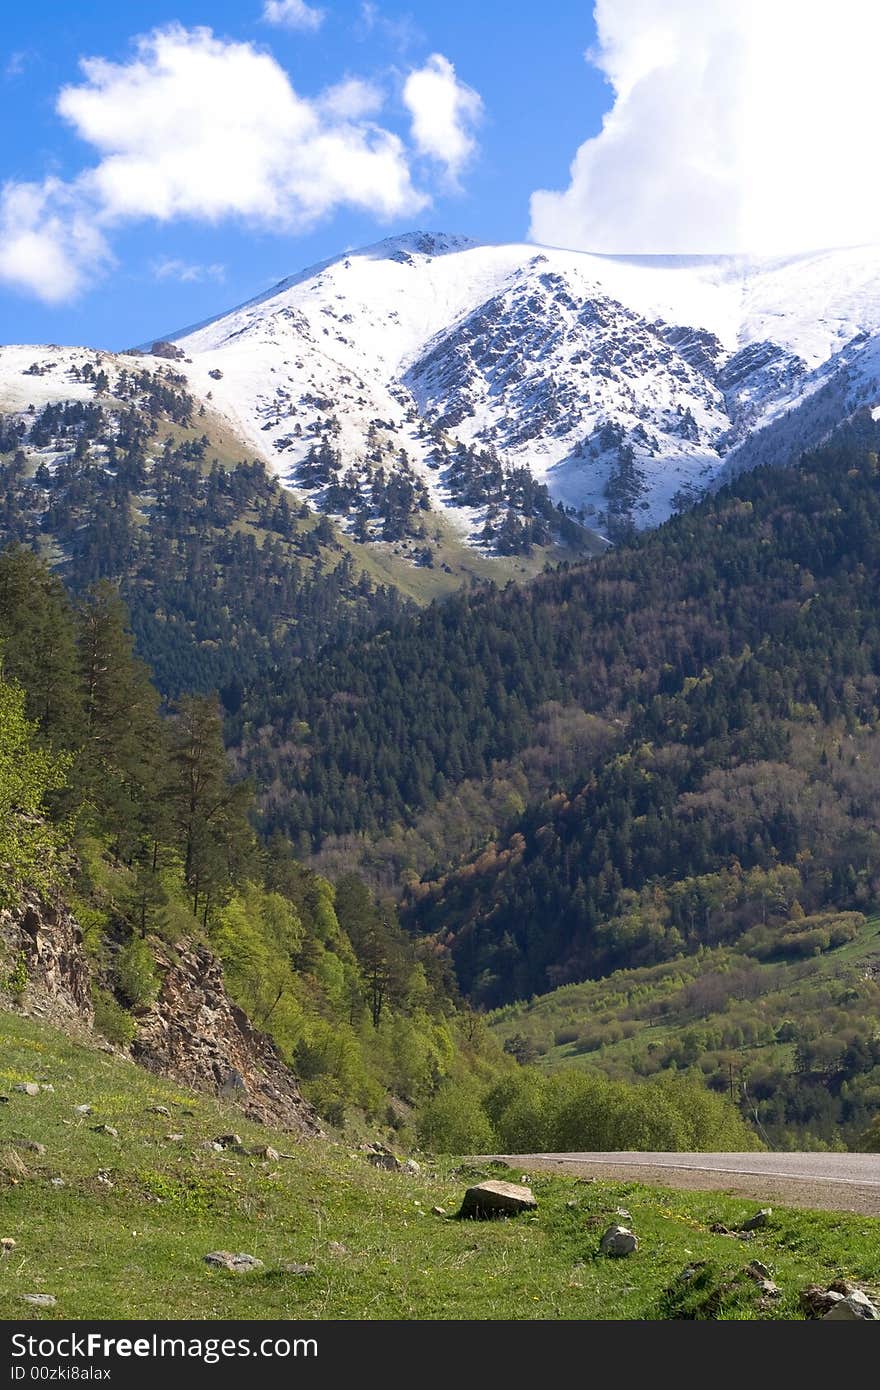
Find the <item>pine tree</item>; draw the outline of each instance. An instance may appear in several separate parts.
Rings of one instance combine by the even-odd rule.
[[[238,877],[253,853],[253,837],[247,819],[252,794],[249,784],[231,781],[222,737],[222,724],[216,698],[208,696],[185,696],[177,703],[172,732],[171,759],[173,770],[173,812],[185,879],[191,893],[195,914],[201,909],[205,920],[232,877]]]
[[[33,553],[19,546],[12,546],[0,555],[0,642],[3,646],[3,671],[17,680],[26,692],[27,716],[36,721],[41,733],[59,748],[73,748],[77,735],[81,693],[71,607],[61,583]]]
[[[83,742],[77,767],[82,796],[97,812],[100,827],[113,835],[117,855],[130,862],[150,829],[151,809],[158,796],[163,759],[163,739],[156,693],[150,682],[148,668],[133,655],[133,639],[127,624],[127,613],[115,587],[106,581],[95,586],[78,610],[78,644],[83,704]]]

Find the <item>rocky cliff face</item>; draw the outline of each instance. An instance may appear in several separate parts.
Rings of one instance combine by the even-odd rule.
[[[143,1066],[199,1090],[213,1092],[238,1105],[249,1118],[309,1136],[322,1132],[317,1115],[301,1096],[292,1072],[286,1066],[269,1038],[254,1029],[246,1015],[231,1002],[225,991],[220,963],[206,948],[181,943],[157,960],[163,983],[155,1001],[138,1019],[138,1030],[131,1053]]]
[[[249,1118],[305,1136],[321,1134],[319,1118],[300,1093],[295,1078],[268,1037],[257,1031],[226,994],[220,962],[205,948],[181,942],[172,952],[165,949],[157,960],[163,983],[153,1004],[137,1017],[138,1031],[130,1050],[134,1059],[152,1071],[173,1078],[187,1087],[214,1094],[239,1107]],[[94,1021],[91,991],[92,972],[83,945],[83,934],[73,915],[62,905],[45,903],[35,895],[27,897],[20,906],[0,912],[0,1008],[14,1006],[74,1034],[89,1034]]]
[[[0,912],[0,944],[5,962],[1,974],[5,993],[14,997],[27,1012],[63,1027],[76,1026],[90,1028],[93,1021],[90,969],[83,948],[83,934],[73,915],[64,906],[47,904],[34,896],[25,899],[20,906]]]

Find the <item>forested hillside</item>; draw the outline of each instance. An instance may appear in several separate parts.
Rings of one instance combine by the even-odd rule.
[[[273,805],[273,819],[321,844],[329,833],[349,834],[349,852],[370,858],[351,832],[374,840],[398,873],[405,867],[406,828],[439,818],[469,779],[489,781],[534,748],[535,729],[548,708],[601,720],[598,741],[573,717],[557,784],[520,813],[488,826],[485,845],[465,866],[450,871],[440,843],[434,875],[411,863],[405,921],[416,932],[438,933],[452,950],[461,986],[475,1001],[494,1004],[624,966],[652,963],[764,929],[764,955],[773,955],[776,929],[794,917],[871,908],[877,893],[877,696],[880,667],[878,427],[867,413],[796,469],[754,472],[659,530],[588,565],[547,574],[528,588],[466,594],[294,672],[284,707],[273,714],[289,740],[281,779],[293,793]],[[565,746],[567,725],[559,718],[556,739]]]
[[[236,715],[246,687],[305,657],[311,657],[331,636],[344,641],[375,621],[387,621],[405,606],[395,588],[375,585],[341,544],[330,522],[294,501],[259,460],[240,457],[241,444],[187,392],[183,378],[169,366],[152,369],[105,357],[70,368],[70,389],[86,393],[86,399],[47,404],[20,415],[0,415],[0,543],[19,542],[42,551],[77,594],[103,578],[117,582],[128,605],[140,655],[150,664],[162,694],[220,690],[228,713]]]
[[[617,721],[622,748],[634,740],[695,746],[734,739],[730,752],[750,762],[777,755],[787,735],[779,721],[809,705],[822,721],[869,718],[873,703],[878,633],[875,602],[880,511],[876,466],[877,425],[867,413],[841,432],[834,444],[792,470],[759,469],[663,526],[590,563],[547,573],[530,586],[468,592],[393,624],[386,635],[344,645],[292,673],[283,695],[257,721],[270,720],[286,744],[276,771],[291,793],[275,819],[292,833],[308,832],[317,847],[330,834],[385,832],[395,822],[410,823],[463,779],[489,777],[494,761],[515,759],[532,741],[536,718],[549,701]]]
[[[576,586],[584,613],[613,571],[629,565],[636,578],[630,619],[622,626],[613,691],[623,722],[618,746],[594,773],[528,810],[505,838],[465,868],[412,892],[412,921],[451,938],[463,988],[492,1003],[627,965],[650,964],[693,949],[764,932],[764,955],[779,951],[777,927],[794,915],[870,907],[876,901],[878,857],[877,701],[880,643],[877,609],[880,500],[874,430],[865,423],[865,438],[850,436],[792,471],[755,474],[625,554],[619,554],[580,576],[552,580],[562,613],[570,611]],[[599,682],[579,676],[580,699],[601,700]],[[669,643],[681,644],[670,661]]]
[[[655,965],[620,969],[599,980],[567,985],[523,1003],[505,1006],[490,1017],[492,1031],[521,1063],[599,1073],[619,1081],[686,1073],[701,1077],[710,1090],[735,1097],[764,1140],[778,1150],[836,1146],[880,1150],[880,919],[849,913],[787,918],[780,912],[729,945],[706,947]]]
[[[114,1042],[125,1044],[135,1036],[139,1012],[159,988],[154,955],[181,941],[204,940],[224,963],[228,990],[257,1026],[269,1031],[323,1116],[341,1123],[347,1111],[384,1120],[389,1093],[413,1105],[429,1097],[444,1078],[491,1076],[502,1064],[500,1051],[457,1005],[449,971],[433,946],[404,936],[392,900],[377,900],[354,875],[333,885],[296,862],[284,841],[259,844],[249,821],[253,788],[231,776],[223,744],[220,709],[212,696],[184,695],[165,713],[145,665],[135,657],[125,609],[114,588],[103,580],[74,605],[59,582],[30,551],[14,547],[0,556],[0,906],[15,905],[29,889],[66,899],[83,927],[98,986],[94,998],[97,1026]],[[0,961],[0,992],[13,987],[18,961]]]
[[[20,905],[33,892],[73,907],[91,960],[95,1027],[117,1045],[136,1042],[140,1018],[160,987],[156,960],[202,942],[221,958],[228,991],[257,1027],[269,1033],[322,1117],[341,1127],[392,1125],[399,1141],[452,1150],[492,1147],[507,1133],[508,1113],[531,1080],[488,1033],[481,1018],[460,1002],[443,945],[404,934],[392,898],[373,895],[355,874],[345,875],[334,885],[296,861],[282,836],[261,844],[251,826],[252,787],[233,778],[223,745],[220,710],[212,696],[184,695],[164,712],[146,666],[135,657],[124,606],[113,586],[103,580],[73,605],[61,583],[31,551],[15,547],[0,555],[0,907]],[[679,1085],[580,1084],[542,1089],[546,1106],[560,1108],[560,1121],[611,1146],[647,1138],[656,1146],[747,1147],[756,1140],[733,1107],[686,1081]],[[14,1003],[27,987],[27,958],[0,958],[0,999]]]
[[[38,745],[62,760],[44,790],[55,819],[75,816],[80,899],[106,966],[108,1027],[129,1027],[117,1014],[147,935],[200,930],[223,956],[236,997],[275,1035],[325,1113],[375,1109],[388,1091],[429,1102],[440,1133],[497,1130],[475,1080],[501,1064],[471,1014],[457,1012],[456,989],[475,1007],[496,1007],[558,986],[718,952],[718,989],[747,987],[773,999],[767,973],[863,947],[880,886],[880,783],[876,736],[880,682],[880,425],[865,411],[796,468],[750,473],[662,527],[586,564],[549,571],[526,587],[473,587],[419,613],[357,578],[345,557],[328,569],[331,546],[258,467],[204,467],[199,441],[167,439],[129,489],[118,414],[110,434],[93,433],[98,403],[75,413],[73,456],[10,492],[9,523],[38,548],[52,534],[77,603],[27,549],[9,550],[0,563],[0,629],[5,673],[23,687]],[[876,1108],[869,947],[862,975],[818,993],[779,1045],[772,1123],[817,1135],[842,1122],[853,1140]],[[139,650],[156,654],[165,694],[220,687],[226,720],[213,696],[183,695],[166,711],[134,651],[109,571],[132,596]],[[629,1055],[617,1078],[694,1065],[693,1046],[674,1039],[649,1062]],[[700,1035],[710,1083],[721,1086],[732,1031],[709,1021]],[[830,1112],[808,1098],[831,1077],[849,1108]],[[809,1051],[819,1028],[842,1044],[828,1065]],[[155,408],[170,421],[187,407],[167,381]],[[39,532],[14,499],[44,488]],[[57,440],[67,425],[57,412],[35,427]]]

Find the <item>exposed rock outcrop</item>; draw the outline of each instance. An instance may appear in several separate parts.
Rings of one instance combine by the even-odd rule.
[[[862,1289],[846,1280],[838,1279],[826,1287],[816,1284],[808,1286],[800,1292],[800,1305],[807,1317],[825,1320],[863,1320],[880,1321],[880,1310]]]
[[[237,1105],[249,1118],[305,1136],[322,1133],[318,1116],[300,1094],[295,1078],[268,1037],[256,1030],[226,994],[220,962],[205,948],[181,942],[173,951],[160,947],[157,963],[163,981],[155,1002],[137,1017],[138,1032],[130,1050],[134,1059],[152,1071]],[[14,1006],[70,1032],[88,1035],[95,1021],[91,992],[92,971],[83,944],[83,930],[64,905],[48,903],[29,893],[18,906],[0,911],[0,1005]]]
[[[71,913],[64,906],[50,904],[33,895],[24,898],[21,905],[0,912],[0,943],[2,947],[4,983],[25,1011],[67,1027],[75,1021],[91,1028],[93,1020],[89,965],[84,951],[82,930]],[[14,980],[19,960],[24,964],[23,988],[19,990]]]
[[[249,1118],[307,1136],[322,1133],[318,1117],[299,1092],[294,1075],[284,1063],[271,1040],[253,1027],[246,1015],[231,1002],[225,990],[220,962],[205,947],[179,943],[172,952],[161,953],[157,962],[162,981],[156,1000],[138,1018],[138,1031],[131,1050],[135,1059],[150,1070],[173,1077],[182,1084],[234,1100]]]

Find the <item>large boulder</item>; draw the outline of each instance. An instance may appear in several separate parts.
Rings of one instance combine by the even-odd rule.
[[[738,1229],[743,1232],[751,1232],[763,1229],[767,1226],[772,1215],[772,1208],[765,1208],[760,1210],[750,1218],[740,1224]]]
[[[209,1252],[204,1257],[204,1262],[212,1267],[225,1269],[237,1273],[249,1272],[263,1267],[263,1262],[255,1257],[245,1253],[236,1253],[223,1250]]]
[[[501,1181],[485,1181],[466,1190],[459,1213],[459,1218],[482,1219],[491,1219],[496,1217],[516,1215],[523,1211],[531,1211],[537,1209],[537,1203],[531,1190],[528,1186]]]

